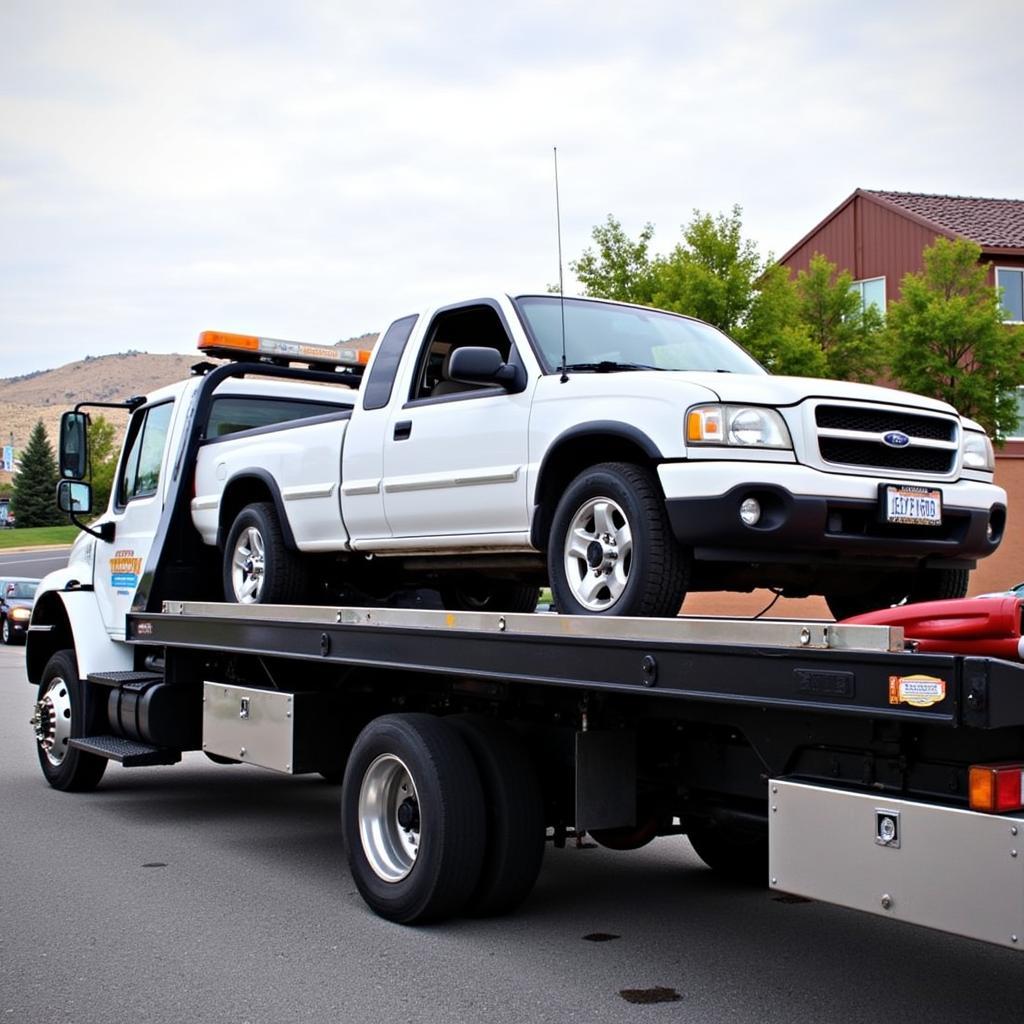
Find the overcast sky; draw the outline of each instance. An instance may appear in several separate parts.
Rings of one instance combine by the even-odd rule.
[[[0,0],[0,378],[46,368],[86,356],[128,350],[192,352],[199,330],[210,328],[327,343],[373,330],[425,305],[499,291],[541,290],[558,279],[551,148],[558,145],[565,261],[581,254],[593,227],[613,212],[632,235],[653,220],[655,251],[669,250],[694,208],[717,213],[741,204],[746,234],[778,256],[857,187],[1022,198],[1024,191],[1020,82],[1024,5],[1017,0],[841,3],[807,0],[532,3],[389,2],[129,2]]]

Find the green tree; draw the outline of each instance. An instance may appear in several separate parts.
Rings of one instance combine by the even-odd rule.
[[[899,386],[946,401],[964,415],[978,420],[998,442],[1015,427],[1017,416],[1015,394],[1022,375],[1021,332],[1005,327],[995,289],[987,284],[987,269],[979,265],[980,247],[971,241],[939,239],[923,253],[924,271],[903,277],[900,301],[888,308],[887,331],[892,348],[891,373]]]
[[[13,480],[11,506],[16,518],[17,528],[58,525],[67,520],[56,508],[56,487],[58,479],[58,472],[53,450],[41,419],[32,430],[28,443],[21,453],[18,471]]]
[[[763,269],[756,243],[742,238],[742,209],[736,204],[729,215],[720,214],[716,217],[694,209],[692,221],[683,228],[683,239],[667,257],[658,257],[653,264],[654,286],[653,304],[661,308],[698,317],[732,335],[744,323],[753,302],[759,277]]]
[[[852,289],[853,278],[849,271],[837,272],[837,266],[817,252],[810,261],[809,268],[798,272],[795,285],[798,302],[796,313],[814,346],[823,353],[825,364],[821,374],[837,379],[867,381],[877,379],[886,364],[885,351],[881,340],[884,321],[881,312],[872,304],[864,308],[859,293]]]
[[[92,510],[97,513],[104,510],[108,503],[117,463],[116,428],[105,417],[99,415],[90,419],[88,432],[91,467],[91,480],[93,488]]]
[[[569,266],[581,284],[586,296],[650,305],[654,292],[651,261],[647,250],[654,230],[650,223],[645,224],[636,242],[629,238],[616,218],[609,214],[605,223],[594,227],[591,234],[597,250],[587,248],[578,260],[570,261]]]
[[[772,373],[797,376],[824,376],[827,371],[825,352],[812,340],[808,327],[800,318],[800,298],[787,268],[774,263],[766,269],[760,278],[745,323],[736,332],[736,339]]]

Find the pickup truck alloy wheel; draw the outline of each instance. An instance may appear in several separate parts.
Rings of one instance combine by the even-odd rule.
[[[104,774],[107,763],[106,759],[69,746],[71,738],[89,734],[92,715],[85,702],[84,685],[78,677],[76,658],[71,650],[62,650],[53,655],[44,670],[31,720],[37,743],[37,751],[44,776],[53,788],[68,791],[86,791],[94,789]]]
[[[265,557],[264,542],[259,530],[253,527],[242,530],[235,543],[232,559],[232,580],[234,592],[239,603],[259,603],[264,583]]]
[[[5,616],[2,622],[2,627],[0,627],[2,631],[2,640],[5,645],[9,645],[13,643],[13,634],[7,617]]]
[[[241,604],[292,603],[300,601],[307,592],[307,573],[300,554],[287,548],[275,505],[269,502],[252,502],[239,512],[229,531],[224,555],[223,578],[225,600]]]
[[[431,714],[412,713],[382,716],[368,723],[352,747],[342,787],[342,822],[351,876],[364,899],[378,915],[403,923],[443,918],[459,912],[467,905],[480,877],[486,838],[486,819],[483,791],[477,770],[465,742],[447,722]]]
[[[565,613],[652,616],[677,616],[686,590],[689,564],[671,532],[661,492],[654,476],[647,468],[626,463],[605,463],[584,471],[571,482],[555,509],[548,549],[548,571],[556,608]]]

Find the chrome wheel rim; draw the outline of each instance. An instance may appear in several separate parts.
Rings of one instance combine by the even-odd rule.
[[[232,557],[232,580],[234,593],[238,603],[258,603],[264,587],[265,559],[265,545],[260,531],[254,527],[247,527],[238,535]]]
[[[421,828],[418,796],[413,779],[405,764],[395,755],[382,754],[372,762],[363,777],[358,804],[359,833],[364,853],[374,873],[385,882],[396,883],[407,877],[414,867],[421,842]]]
[[[50,764],[57,768],[61,765],[67,753],[71,730],[71,699],[68,685],[62,677],[55,677],[35,705],[31,722],[38,742]]]
[[[614,501],[605,497],[595,497],[585,502],[571,519],[564,544],[564,573],[573,598],[589,611],[604,611],[616,604],[622,596],[628,583],[632,557],[632,539],[630,525],[622,508]]]

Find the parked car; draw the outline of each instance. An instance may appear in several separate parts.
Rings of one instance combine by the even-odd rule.
[[[17,577],[0,578],[0,636],[6,645],[24,642],[39,581],[38,579]]]

